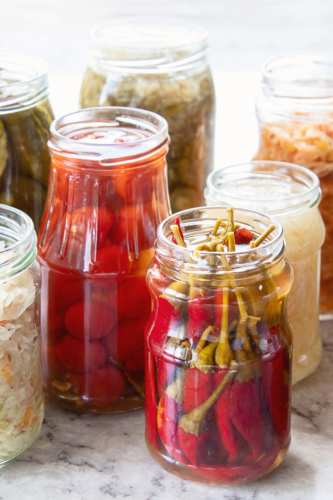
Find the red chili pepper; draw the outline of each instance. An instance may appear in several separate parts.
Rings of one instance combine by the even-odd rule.
[[[264,450],[265,442],[265,425],[261,411],[261,407],[258,392],[256,387],[255,380],[258,374],[256,368],[261,365],[256,364],[246,331],[246,322],[240,319],[236,334],[235,343],[237,347],[235,350],[236,360],[240,366],[239,372],[230,389],[229,404],[229,412],[232,422],[248,443],[250,447],[252,455],[249,459],[253,461],[257,460]]]
[[[157,414],[157,426],[159,435],[162,443],[171,456],[173,458],[177,461],[188,465],[188,461],[181,449],[178,438],[177,433],[178,422],[182,411],[182,405],[184,381],[184,370],[179,367],[179,371],[174,381],[168,386],[159,403]]]
[[[235,233],[235,242],[237,245],[248,244],[252,241],[253,237],[253,233],[249,230],[243,227],[239,228],[238,228]]]
[[[289,429],[289,399],[286,395],[285,386],[289,387],[289,383],[285,384],[284,375],[284,370],[283,349],[280,333],[280,324],[271,328],[265,327],[261,329],[262,347],[262,375],[267,404],[273,419],[274,424],[279,436],[283,439],[288,435]]]
[[[191,286],[190,289],[190,293],[188,303],[188,311],[187,334],[189,341],[195,344],[199,339],[202,331],[203,331],[210,325],[214,324],[214,307],[212,295],[208,291]]]
[[[180,235],[184,242],[184,236],[180,225],[180,221],[179,217],[176,217],[174,221],[174,225],[177,225],[179,229]],[[172,242],[177,245],[177,242],[174,235],[172,235]]]
[[[187,340],[183,341],[179,338],[170,336],[162,351],[161,356],[157,363],[158,366],[157,371],[157,376],[158,394],[162,396],[167,385],[169,385],[173,380],[177,367],[181,366],[191,357],[190,348],[190,344]]]
[[[236,372],[237,368],[237,364],[233,363],[224,379],[218,387],[204,403],[190,412],[182,416],[178,425],[178,437],[182,450],[193,465],[200,465],[202,462],[206,454],[206,447],[209,437],[209,432],[207,429],[206,417],[207,413],[216,401],[222,392],[226,387]]]
[[[155,372],[154,359],[152,354],[146,345],[145,350],[145,405],[146,411],[145,415],[146,425],[146,433],[148,442],[156,449],[159,450],[158,442],[157,419],[157,396],[156,391]]]

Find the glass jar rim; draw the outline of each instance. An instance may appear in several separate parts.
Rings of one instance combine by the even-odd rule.
[[[90,33],[91,48],[89,54],[93,60],[98,60],[99,65],[110,70],[115,69],[119,71],[147,73],[156,73],[170,71],[183,71],[184,67],[188,68],[196,64],[207,56],[209,48],[209,34],[203,27],[173,18],[157,16],[137,16],[135,17],[120,17],[114,20],[102,23],[93,27]]]
[[[212,275],[218,279],[232,275],[251,274],[256,274],[260,268],[271,265],[283,258],[285,250],[285,242],[283,236],[283,229],[281,223],[272,217],[261,212],[257,211],[234,207],[234,217],[235,223],[240,223],[245,227],[254,229],[261,234],[272,224],[276,227],[268,237],[269,241],[254,249],[248,249],[241,252],[223,252],[224,257],[230,258],[230,266],[226,268],[223,264],[212,267],[208,266],[206,258],[212,256],[220,256],[221,252],[196,251],[197,257],[193,257],[193,250],[176,245],[169,239],[172,233],[170,227],[178,216],[185,236],[188,229],[193,225],[195,230],[198,230],[199,221],[207,229],[212,230],[216,222],[219,218],[227,220],[228,216],[227,210],[229,206],[216,206],[200,207],[193,209],[188,209],[171,215],[158,226],[157,233],[157,239],[155,243],[155,255],[162,260],[164,265],[174,268],[178,271],[183,267],[182,273],[198,276],[204,279]],[[238,262],[234,259],[235,255],[239,260]]]
[[[321,199],[321,192],[319,179],[317,175],[309,169],[295,164],[284,162],[264,160],[258,160],[245,163],[228,166],[222,168],[209,174],[207,181],[205,192],[205,197],[215,203],[232,205],[246,209],[250,205],[269,214],[278,215],[292,213],[307,208],[311,208],[318,205]],[[228,184],[232,181],[246,179],[251,179],[259,179],[268,181],[273,179],[277,181],[287,180],[290,182],[296,182],[308,189],[303,192],[293,195],[275,199],[270,196],[269,198],[252,199],[232,193],[226,188],[216,186],[223,180]],[[271,205],[271,209],[266,208],[266,205]]]
[[[43,60],[37,57],[5,52],[0,52],[0,114],[11,113],[22,109],[26,109],[34,106],[39,102],[48,96],[49,90],[47,67]]]
[[[50,125],[50,137],[48,144],[51,153],[68,158],[81,159],[98,162],[100,167],[113,165],[125,161],[137,160],[138,157],[154,151],[169,142],[168,125],[165,119],[159,115],[149,111],[134,108],[106,106],[102,107],[86,108],[56,119]],[[144,129],[154,134],[150,136],[134,142],[122,143],[103,143],[81,142],[67,136],[76,130],[82,131],[90,126],[96,128],[104,125],[113,126],[121,125],[140,130]]]
[[[6,205],[0,204],[0,237],[10,243],[6,247],[0,250],[0,280],[4,280],[14,275],[18,275],[27,269],[35,261],[37,254],[37,239],[33,223],[30,217],[20,210]]]
[[[333,95],[333,53],[297,53],[289,55],[277,57],[270,60],[265,63],[262,68],[262,80],[264,93],[275,97],[308,100],[319,99],[321,103],[325,99],[331,99]]]

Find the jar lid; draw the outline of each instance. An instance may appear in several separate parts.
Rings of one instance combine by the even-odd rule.
[[[48,81],[47,68],[44,62],[38,58],[9,53],[0,53],[0,114],[9,113],[34,106],[48,95]]]
[[[135,161],[139,155],[144,155],[149,153],[162,145],[167,144],[169,140],[167,123],[165,119],[154,113],[134,108],[120,107],[97,107],[84,109],[57,119],[52,122],[50,129],[51,136],[48,143],[51,153],[55,153],[59,156],[96,161],[101,167],[116,164],[120,161]]]
[[[165,71],[184,71],[184,66],[189,67],[207,55],[209,45],[208,40],[208,32],[200,26],[172,18],[158,17],[139,17],[125,17],[103,23],[93,27],[90,34],[91,46],[90,56],[93,60],[97,60],[101,66],[110,70],[115,67],[119,72],[122,67],[128,72],[151,73]]]
[[[263,161],[253,161],[243,164],[228,166],[213,172],[207,177],[207,186],[204,192],[207,204],[234,206],[262,211],[275,216],[310,208],[317,205],[321,198],[321,191],[319,185],[319,179],[315,173],[308,169],[297,165],[283,162]]]

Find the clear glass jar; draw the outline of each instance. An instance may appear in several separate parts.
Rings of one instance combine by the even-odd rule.
[[[91,32],[91,49],[89,53],[89,65],[82,84],[80,102],[82,108],[97,106],[126,106],[144,109],[157,113],[167,120],[171,139],[170,150],[168,154],[168,179],[171,204],[173,212],[204,205],[203,192],[207,176],[213,169],[215,116],[215,95],[213,82],[208,60],[208,33],[201,27],[172,19],[141,17],[130,18],[126,17],[95,26]]]
[[[294,337],[292,381],[296,383],[314,372],[319,365],[322,355],[322,342],[319,335],[319,305],[321,248],[325,238],[325,227],[318,208],[321,198],[321,193],[318,177],[309,169],[281,162],[258,161],[224,168],[211,174],[208,179],[205,195],[207,205],[229,205],[260,210],[278,219],[283,227],[286,244],[286,257],[293,266],[294,274],[293,286],[288,298],[288,313],[293,329]]]
[[[0,203],[12,206],[22,210],[30,216],[37,231],[41,219],[46,199],[50,167],[50,157],[47,145],[50,125],[54,117],[48,98],[48,78],[46,65],[38,58],[30,57],[7,53],[0,53]]]
[[[0,204],[0,393],[0,467],[17,456],[30,446],[38,434],[44,417],[44,403],[42,391],[41,360],[40,349],[40,272],[36,257],[36,235],[31,219],[20,210]]]
[[[165,469],[183,478],[201,482],[235,484],[254,479],[266,474],[279,465],[285,456],[290,443],[290,415],[292,336],[286,308],[286,301],[292,282],[292,268],[284,257],[285,244],[280,223],[258,212],[234,209],[234,221],[258,237],[273,223],[275,228],[258,249],[236,244],[236,252],[211,252],[194,250],[197,244],[208,241],[218,218],[225,222],[229,215],[225,207],[209,207],[178,213],[186,247],[176,246],[171,240],[171,226],[176,223],[174,215],[159,225],[154,258],[147,271],[147,281],[153,303],[153,311],[145,334],[146,346],[146,442],[151,455]]]
[[[263,70],[263,89],[257,100],[256,109],[260,132],[260,145],[254,160],[269,160],[293,163],[310,169],[319,177],[322,194],[320,209],[326,228],[326,239],[322,248],[320,304],[321,319],[333,318],[333,169],[333,54],[297,54],[292,56],[277,58],[267,63]]]
[[[151,303],[145,280],[146,267],[154,254],[153,246],[158,225],[170,212],[166,176],[166,156],[169,141],[166,120],[152,113],[130,108],[101,107],[80,111],[56,120],[51,126],[50,148],[52,173],[46,206],[38,237],[38,254],[42,275],[41,319],[44,391],[53,401],[64,407],[78,411],[108,413],[144,407],[144,330],[149,318]]]

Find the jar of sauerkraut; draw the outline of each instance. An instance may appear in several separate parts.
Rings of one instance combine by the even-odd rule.
[[[16,209],[0,204],[0,466],[13,459],[29,447],[37,436],[43,420],[44,406],[42,391],[39,319],[40,289],[40,274],[39,267],[36,261],[36,235],[32,221],[27,215]]]
[[[90,37],[91,47],[89,54],[89,64],[82,83],[80,101],[81,108],[100,106],[121,106],[139,108],[157,113],[167,120],[171,142],[167,158],[168,168],[168,180],[171,205],[173,212],[204,205],[203,191],[207,176],[213,168],[215,113],[215,92],[208,57],[209,48],[208,34],[202,27],[173,19],[141,17],[132,18],[124,17],[93,27]]]
[[[288,312],[294,334],[293,361],[293,384],[314,372],[322,358],[322,344],[319,334],[319,296],[321,248],[325,237],[325,227],[318,208],[321,197],[318,177],[310,170],[296,165],[280,162],[257,162],[227,167],[213,173],[208,178],[205,196],[207,205],[229,205],[260,210],[273,216],[282,223],[286,244],[286,256],[293,266],[294,272],[294,282],[288,298]]]
[[[331,54],[300,54],[274,59],[265,65],[263,71],[263,89],[257,100],[256,109],[260,132],[260,145],[254,160],[267,160],[288,162],[303,166],[315,172],[319,178],[322,191],[322,200],[319,208],[326,227],[326,239],[323,245],[322,252],[320,303],[321,319],[330,319],[333,314],[333,53]]]

